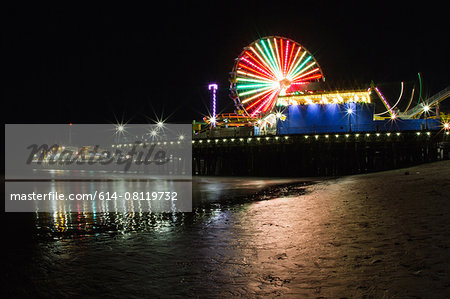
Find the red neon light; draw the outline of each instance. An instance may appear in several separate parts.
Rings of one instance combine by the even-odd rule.
[[[263,113],[265,113],[272,105],[276,96],[279,94],[279,91],[276,91],[271,100],[267,102],[267,103],[262,109]]]
[[[303,77],[313,73],[319,70],[319,68],[316,68],[308,72],[298,76],[293,80],[294,82],[300,80],[300,79],[303,80],[305,79]]]
[[[272,75],[270,76],[274,76],[275,75],[271,72],[273,71],[269,69],[264,65],[260,62],[247,51],[245,53],[250,57],[265,70],[270,74]],[[274,79],[276,78],[274,77],[273,77]]]
[[[260,72],[256,70],[244,65],[240,63],[239,66],[244,68],[248,70],[256,73],[260,75],[265,78],[270,79],[268,80],[273,80],[273,78],[269,77],[263,73]]]
[[[275,50],[276,55],[275,59],[276,58],[278,62],[278,69],[281,71],[282,70],[281,63],[280,55],[279,54],[277,42],[275,38],[274,39]]]
[[[286,70],[287,64],[288,63],[287,58],[289,50],[289,39],[288,41],[287,39],[285,52],[284,59],[283,75],[285,78],[286,74]]]
[[[303,81],[317,79],[322,77],[322,74],[317,74],[306,78],[302,78]]]
[[[283,71],[284,67],[283,50],[283,41],[284,40],[280,39],[280,61],[281,59],[280,71]]]
[[[322,74],[315,74],[317,75],[313,75],[309,77],[303,78],[299,78],[299,79],[294,81],[295,83],[291,83],[291,84],[295,84],[297,82],[300,82],[305,83],[305,81],[316,79],[320,78],[321,76],[322,78]]]
[[[247,59],[243,57],[242,60],[246,62],[250,65],[254,67],[264,73],[271,77],[273,79],[275,79],[274,75],[271,73],[266,72],[265,70],[259,67]]]
[[[252,116],[253,116],[259,112],[260,112],[262,107],[265,107],[266,104],[270,102],[271,103],[272,103],[272,99],[278,94],[278,91],[276,90],[274,90],[270,95],[265,102],[264,102],[256,109],[255,110],[251,115]]]
[[[271,92],[273,92],[273,90],[267,90],[269,91],[265,92],[265,95],[260,98],[245,109],[249,110],[258,103],[262,100],[269,95],[270,95]]]
[[[298,56],[301,51],[301,47],[300,46],[296,53],[293,59],[292,58],[292,62],[288,69],[288,73],[290,73],[291,69],[292,66],[293,68],[293,65],[296,60]]]

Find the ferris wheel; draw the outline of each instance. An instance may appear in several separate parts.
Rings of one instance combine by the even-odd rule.
[[[295,41],[284,37],[274,36],[269,36],[258,39],[244,49],[237,59],[232,71],[230,81],[231,96],[234,101],[236,106],[240,113],[252,117],[258,117],[266,114],[272,111],[279,96],[293,94],[298,91],[304,90],[306,85],[312,82],[317,82],[324,79],[323,73],[319,65],[311,53]]]

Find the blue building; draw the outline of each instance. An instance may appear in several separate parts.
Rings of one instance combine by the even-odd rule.
[[[374,112],[375,107],[373,103],[360,103],[349,102],[340,104],[320,104],[298,105],[291,105],[287,106],[284,112],[286,116],[285,122],[279,119],[277,122],[277,134],[300,134],[323,133],[346,132],[365,132],[376,131],[380,132],[397,131],[424,130],[424,129],[435,130],[440,128],[440,123],[438,119],[402,119],[398,118],[394,119],[374,120]]]

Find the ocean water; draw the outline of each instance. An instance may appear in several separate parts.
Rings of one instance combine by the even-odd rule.
[[[194,177],[193,182],[193,213],[137,213],[95,212],[67,213],[60,207],[51,213],[4,213],[7,252],[4,268],[7,295],[41,297],[105,296],[111,297],[180,296],[227,296],[236,291],[236,284],[229,284],[232,280],[239,279],[239,273],[227,272],[226,268],[236,259],[240,260],[234,249],[246,242],[250,242],[246,226],[238,221],[240,216],[245,215],[248,208],[258,202],[281,197],[294,199],[301,196],[312,181],[307,179],[222,178],[204,177]]]

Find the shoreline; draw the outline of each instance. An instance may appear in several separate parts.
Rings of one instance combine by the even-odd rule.
[[[377,297],[400,297],[411,296],[430,297],[450,294],[450,261],[450,217],[444,212],[450,210],[450,161],[443,161],[406,168],[374,173],[347,176],[321,182],[307,187],[307,193],[299,198],[282,198],[256,203],[249,211],[250,218],[247,223],[270,223],[264,230],[257,251],[259,256],[257,264],[266,265],[264,270],[279,281],[289,281],[276,289],[282,295],[328,296],[333,297],[339,296],[360,297],[366,295]],[[274,289],[266,288],[269,293],[255,293],[267,295],[273,293]],[[276,247],[268,240],[276,240]]]
[[[197,294],[203,297],[314,297],[373,297],[377,298],[406,297],[444,297],[450,293],[450,218],[446,213],[450,208],[450,160],[401,169],[329,179],[299,188],[301,192],[292,194],[280,187],[271,199],[244,202],[194,213],[174,227],[159,217],[142,219],[147,226],[137,227],[138,231],[108,232],[89,237],[80,235],[73,238],[42,239],[34,243],[19,234],[20,242],[11,246],[8,254],[7,281],[13,283],[21,280],[26,272],[27,283],[15,291],[21,294],[61,297],[68,291],[75,295],[119,296],[129,294],[164,296],[190,296]],[[78,275],[84,269],[90,269],[89,281]],[[124,270],[128,277],[119,288],[116,282],[123,277]],[[139,226],[138,218],[129,218],[128,222]],[[80,284],[84,288],[72,288]]]

